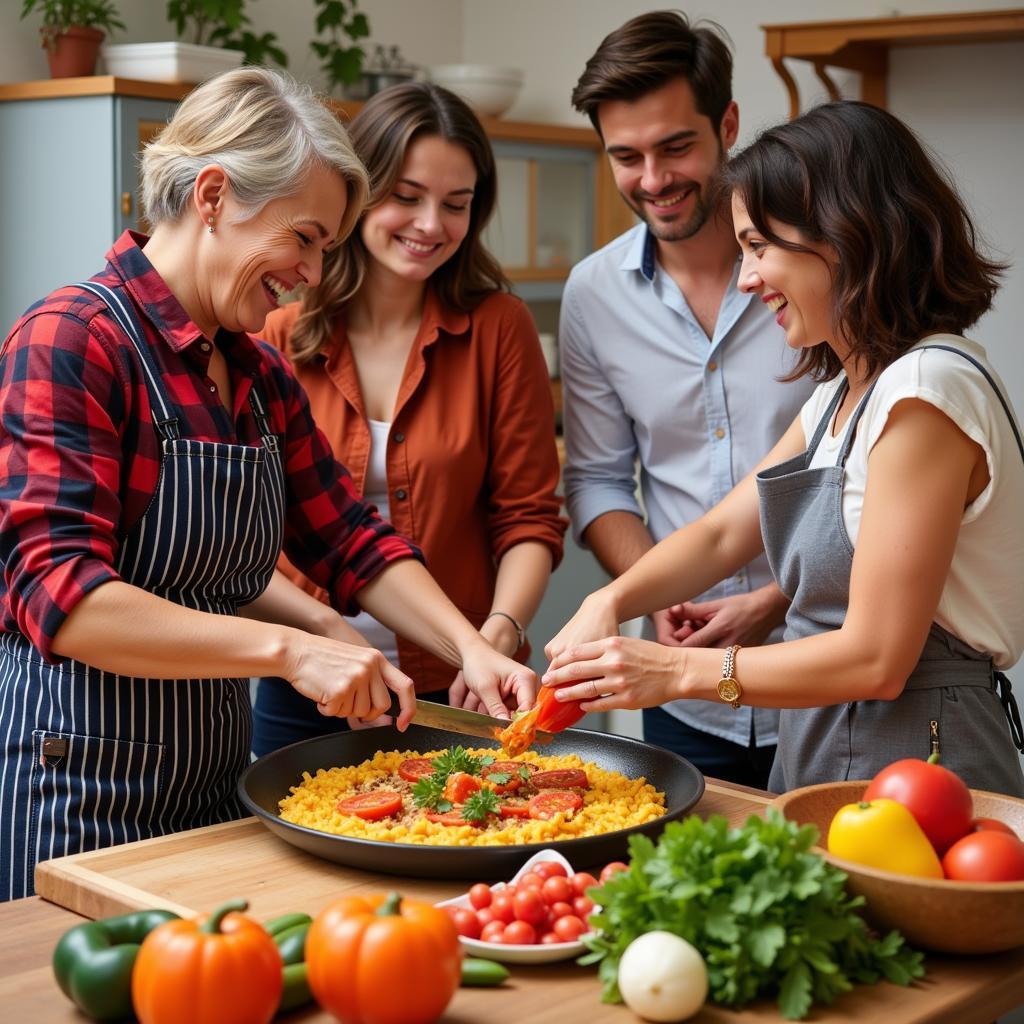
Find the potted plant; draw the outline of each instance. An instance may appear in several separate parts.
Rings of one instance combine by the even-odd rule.
[[[252,23],[245,11],[245,0],[167,0],[167,16],[175,26],[179,39],[186,35],[186,29],[191,29],[191,44],[196,45],[214,46],[242,52],[244,64],[264,64],[271,61],[283,67],[287,66],[288,57],[280,47],[275,33],[267,32],[257,35],[249,27]]]
[[[55,78],[93,75],[100,44],[106,34],[125,27],[120,20],[113,0],[24,0],[21,15],[21,19],[36,11],[42,12],[43,22],[40,31],[43,46],[47,53],[51,77]]]
[[[360,78],[366,53],[357,42],[369,36],[369,24],[366,15],[358,10],[358,0],[313,0],[317,9],[316,30],[318,37],[326,35],[326,39],[320,38],[311,41],[310,46],[321,59],[321,69],[326,76],[328,91],[356,83]]]

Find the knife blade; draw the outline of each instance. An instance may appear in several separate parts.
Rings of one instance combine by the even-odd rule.
[[[509,726],[509,721],[474,712],[417,698],[415,714],[411,724],[492,740],[496,738],[495,729],[501,730]],[[536,735],[535,744],[545,745],[551,742],[554,734],[538,731]],[[398,713],[393,707],[392,714]]]

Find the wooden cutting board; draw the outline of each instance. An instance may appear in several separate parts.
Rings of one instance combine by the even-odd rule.
[[[260,921],[299,909],[313,914],[337,896],[400,887],[404,894],[436,902],[466,890],[466,883],[372,874],[329,862],[294,848],[270,832],[258,819],[253,817],[172,835],[45,861],[37,866],[35,880],[39,896],[92,919],[137,909],[158,907],[170,909],[183,916],[207,911],[231,897],[247,897],[252,915]],[[763,810],[771,798],[750,790],[709,783],[695,811],[703,817],[719,813],[736,825]],[[594,866],[574,863],[577,869]]]

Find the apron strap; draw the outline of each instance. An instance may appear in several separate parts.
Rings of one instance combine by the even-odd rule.
[[[808,466],[826,430],[848,390],[848,382],[844,381],[836,390],[836,392],[818,423],[806,450],[806,463]]]
[[[154,404],[154,422],[160,436],[173,440],[179,437],[178,420],[168,405],[163,388],[141,325],[130,302],[125,302],[114,289],[95,281],[82,282],[79,287],[95,295],[107,306],[115,321],[136,347],[149,383],[149,391]]]
[[[1018,706],[1012,691],[1012,686],[1008,677],[1002,671],[995,671],[994,675],[997,695],[1006,715],[1010,731],[1012,741],[1019,752],[1024,755],[1024,731]]]

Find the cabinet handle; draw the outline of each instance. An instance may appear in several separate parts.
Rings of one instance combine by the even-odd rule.
[[[127,191],[123,191],[121,197],[121,211],[124,216],[131,216],[133,204],[131,193]]]

